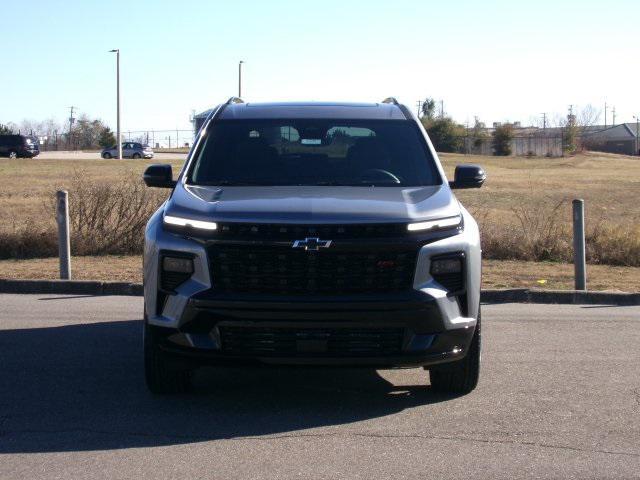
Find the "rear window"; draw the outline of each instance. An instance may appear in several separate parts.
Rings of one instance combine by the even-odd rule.
[[[442,181],[420,131],[412,122],[396,121],[382,121],[306,120],[225,120],[212,124],[188,174],[188,183],[204,185],[335,185],[358,186],[417,186],[440,185]]]

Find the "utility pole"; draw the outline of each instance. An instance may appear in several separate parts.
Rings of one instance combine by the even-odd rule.
[[[612,127],[615,127],[616,123],[616,110],[615,105],[612,109]]]
[[[238,66],[238,97],[241,98],[242,96],[242,64],[246,62],[240,60]]]
[[[68,145],[69,149],[71,146],[72,134],[72,130],[73,124],[75,120],[73,115],[74,113],[74,109],[77,107],[71,106],[70,109],[69,125],[68,140]]]
[[[635,154],[640,156],[640,115],[633,116],[636,120],[636,146],[635,150],[636,150]]]
[[[546,131],[546,125],[547,113],[542,113],[543,123],[543,131]]]
[[[421,99],[420,101],[419,99],[416,104],[417,108],[417,117],[420,118],[422,103]]]
[[[114,49],[109,52],[112,53],[116,53],[116,59],[117,67],[116,67],[117,85],[117,141],[118,159],[122,160],[122,149],[121,126],[121,118],[120,113],[121,109],[120,90],[120,49]]]
[[[604,124],[605,130],[607,127],[607,111],[608,109],[607,102],[605,102],[604,107]]]
[[[442,100],[439,102],[441,103],[440,116],[442,118],[444,118],[444,101]]]

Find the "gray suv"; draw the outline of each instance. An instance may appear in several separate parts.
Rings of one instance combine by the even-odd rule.
[[[149,159],[154,157],[154,153],[150,146],[135,142],[122,142],[122,154],[123,158],[130,158],[137,159],[144,158]],[[101,156],[103,159],[118,158],[118,150],[117,145],[102,149]]]
[[[246,103],[234,97],[210,112],[176,181],[169,165],[150,165],[143,176],[147,186],[171,188],[170,196],[150,219],[145,232],[144,270],[144,359],[147,386],[154,393],[180,392],[189,388],[192,371],[200,365],[270,364],[356,366],[373,368],[422,367],[429,370],[431,389],[464,395],[476,387],[480,365],[480,301],[481,253],[478,225],[453,194],[452,189],[480,187],[486,178],[483,169],[474,165],[458,165],[453,181],[448,182],[430,141],[418,118],[392,97],[380,103]]]

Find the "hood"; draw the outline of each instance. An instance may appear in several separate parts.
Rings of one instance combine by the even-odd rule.
[[[270,186],[205,187],[184,185],[179,182],[166,206],[165,212],[170,215],[201,220],[222,222],[327,224],[336,223],[397,223],[421,221],[452,216],[460,214],[460,205],[447,185],[409,188],[389,187],[282,186]]]

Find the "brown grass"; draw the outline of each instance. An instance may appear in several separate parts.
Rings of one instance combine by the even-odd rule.
[[[517,288],[573,289],[573,265],[547,262],[529,262],[487,260],[483,261],[483,288]],[[142,262],[140,256],[110,256],[84,256],[72,258],[72,275],[74,279],[86,280],[142,282]],[[640,291],[640,269],[631,267],[615,267],[600,265],[588,266],[588,289],[593,290],[610,290],[634,292]],[[59,279],[59,264],[56,258],[22,260],[0,260],[0,278],[39,279]]]
[[[488,181],[481,190],[458,191],[457,195],[478,220],[481,227],[485,257],[504,260],[572,261],[570,199],[579,197],[586,199],[587,237],[587,255],[589,263],[640,266],[640,211],[636,203],[640,191],[640,158],[590,153],[562,159],[466,156],[455,154],[440,155],[450,177],[457,163],[481,163],[488,172]],[[140,251],[142,224],[167,191],[144,189],[139,179],[148,162],[137,160],[16,160],[0,159],[0,180],[4,188],[0,193],[0,258],[55,255],[56,250],[52,203],[55,190],[62,188],[70,190],[74,254],[115,253],[132,253]],[[182,162],[172,161],[176,174]]]
[[[548,202],[552,204],[577,198],[585,199],[587,222],[593,224],[605,222],[613,224],[632,224],[640,219],[638,200],[640,193],[640,157],[593,153],[589,152],[572,157],[560,158],[493,157],[453,154],[439,154],[449,178],[453,178],[454,166],[461,163],[478,163],[484,167],[488,176],[486,184],[479,190],[460,191],[456,194],[467,207],[483,209],[489,211],[492,217],[507,223],[516,223],[511,208],[525,203]],[[561,212],[563,222],[571,222],[570,207]]]
[[[588,262],[627,266],[640,266],[640,210],[637,205],[637,199],[640,195],[640,158],[603,154],[587,153],[573,157],[561,158],[486,157],[451,154],[440,154],[448,175],[452,178],[455,165],[462,163],[480,163],[487,170],[488,180],[481,190],[458,191],[457,195],[479,222],[483,239],[483,249],[487,258],[541,261],[548,260],[570,262],[572,258],[571,200],[577,198],[585,199]]]

